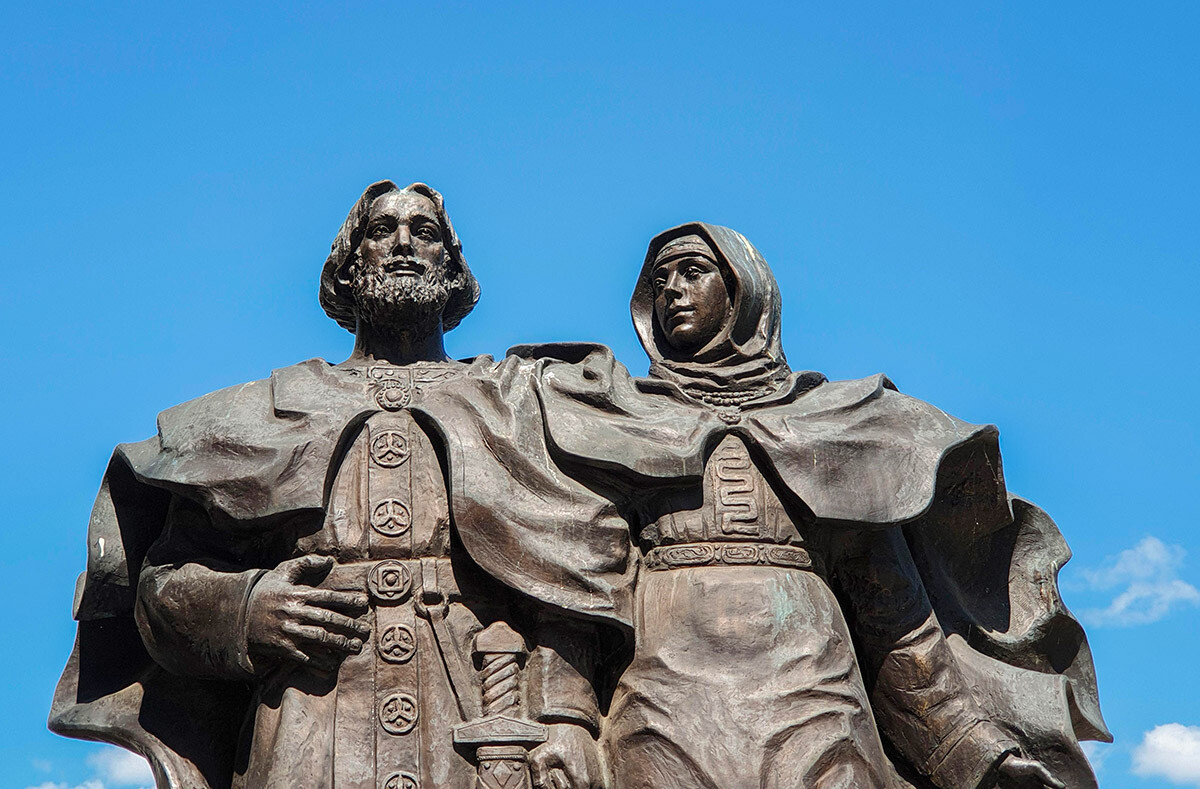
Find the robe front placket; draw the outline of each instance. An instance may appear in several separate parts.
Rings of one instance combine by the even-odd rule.
[[[424,584],[438,590],[437,561],[446,562],[448,507],[445,487],[414,484],[414,465],[438,462],[431,443],[406,409],[413,385],[411,370],[376,366],[369,371],[373,399],[384,409],[369,416],[344,461],[358,466],[340,470],[334,496],[351,500],[335,502],[331,515],[338,519],[338,538],[346,547],[357,546],[367,559],[339,566],[337,570],[362,579],[368,594],[372,634],[361,653],[345,660],[339,673],[336,713],[334,786],[338,789],[419,789],[423,772],[422,755],[438,745],[424,742],[430,734],[420,718],[429,701],[423,698],[422,673],[441,670],[438,665],[424,666],[417,619],[416,598]],[[421,578],[422,559],[433,578]]]

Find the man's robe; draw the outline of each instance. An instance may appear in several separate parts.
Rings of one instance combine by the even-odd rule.
[[[157,437],[116,448],[88,525],[88,567],[76,588],[75,615],[80,625],[75,647],[56,692],[49,725],[59,734],[120,744],[147,757],[162,786],[227,787],[250,695],[246,684],[167,673],[149,657],[133,620],[138,579],[147,550],[162,531],[172,496],[195,502],[232,533],[249,536],[304,522],[320,525],[341,454],[371,411],[362,408],[368,383],[360,373],[313,360],[273,372],[271,378],[215,392],[160,414]],[[627,529],[615,507],[558,470],[550,457],[531,379],[543,362],[511,357],[499,363],[482,356],[466,366],[454,385],[413,391],[409,411],[442,441],[453,526],[469,556],[485,572],[520,593],[567,614],[611,624],[616,631],[627,629],[634,567],[629,560]],[[213,617],[228,616],[237,612],[213,611]]]

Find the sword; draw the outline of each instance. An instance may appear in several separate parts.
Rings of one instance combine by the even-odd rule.
[[[528,757],[530,748],[547,740],[548,726],[527,719],[521,693],[521,672],[526,652],[523,639],[505,622],[495,622],[476,636],[472,653],[479,659],[483,716],[454,728],[454,744],[474,748],[477,770],[477,789],[532,789]]]

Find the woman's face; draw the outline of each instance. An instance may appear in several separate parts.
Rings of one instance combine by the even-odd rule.
[[[732,300],[716,256],[709,245],[697,235],[687,235],[671,241],[658,253],[652,273],[655,314],[664,335],[673,348],[684,353],[693,353],[705,347],[719,334],[732,310]]]

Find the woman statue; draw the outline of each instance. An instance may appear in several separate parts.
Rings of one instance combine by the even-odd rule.
[[[835,787],[1095,787],[1077,739],[1109,737],[1100,718],[1091,659],[1083,633],[1057,597],[1056,572],[1070,555],[1054,524],[1037,507],[1006,495],[994,427],[969,425],[900,392],[883,375],[844,383],[789,369],[780,343],[780,292],[768,265],[746,238],[726,228],[694,222],[666,231],[652,241],[631,302],[634,324],[651,361],[649,378],[633,380],[603,347],[580,347],[543,367],[539,392],[553,455],[562,466],[614,501],[624,513],[642,557],[633,606],[634,644],[612,694],[602,733],[614,785],[620,789],[831,789]]]

